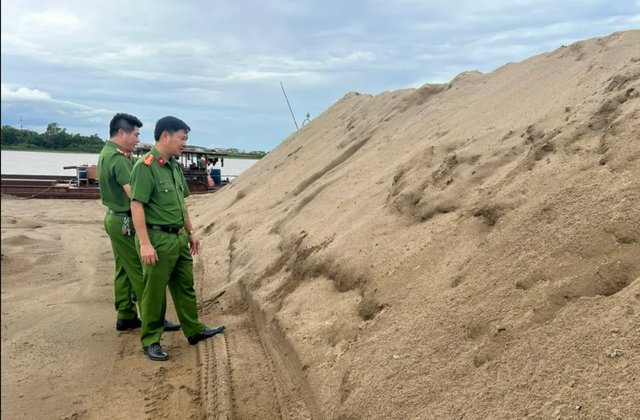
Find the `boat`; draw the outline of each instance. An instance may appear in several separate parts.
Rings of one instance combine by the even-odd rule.
[[[205,150],[185,149],[180,156],[176,158],[181,167],[191,194],[199,194],[215,192],[232,181],[237,175],[225,175],[223,180],[221,169],[214,168],[218,163],[224,168],[224,158],[229,158],[229,154]],[[151,150],[150,145],[141,145],[136,148],[133,155],[139,158]],[[214,166],[211,170],[206,170],[210,166]]]
[[[8,175],[2,174],[1,185],[1,194],[27,198],[50,199],[74,199],[91,200],[100,198],[100,191],[97,183],[78,183],[77,176],[32,175]]]
[[[50,175],[34,175],[2,174],[1,185],[1,194],[27,198],[46,199],[76,199],[87,200],[100,199],[100,193],[96,166],[82,166],[64,166],[64,170],[75,170],[77,174],[68,176]],[[230,183],[238,175],[225,175],[223,180],[220,169],[213,169],[209,172],[206,168],[210,163],[213,167],[219,162],[223,167],[226,154],[197,150],[185,150],[178,160],[183,170],[190,193],[194,195],[214,193]],[[150,148],[140,147],[133,153],[138,158],[150,150]],[[204,168],[201,163],[203,159],[205,163]]]

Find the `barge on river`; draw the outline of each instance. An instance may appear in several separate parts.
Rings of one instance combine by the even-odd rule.
[[[56,175],[26,175],[2,174],[1,185],[1,194],[27,198],[50,199],[71,199],[92,200],[100,198],[97,170],[96,166],[70,166],[63,169],[76,171],[75,175],[62,176]],[[213,193],[227,185],[236,175],[225,175],[223,180],[220,169],[214,167],[219,161],[222,167],[225,159],[228,155],[219,153],[195,150],[185,150],[178,159],[183,170],[190,193],[195,195]],[[134,153],[138,158],[150,149],[138,148]],[[207,170],[207,166],[214,166],[211,170]]]

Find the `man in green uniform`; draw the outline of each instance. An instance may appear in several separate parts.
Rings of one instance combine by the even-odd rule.
[[[146,286],[141,299],[141,310],[143,314],[141,339],[144,352],[152,360],[162,361],[170,358],[160,345],[166,308],[166,296],[165,289],[168,285],[184,334],[192,346],[225,330],[224,326],[209,328],[198,320],[193,274],[193,256],[198,254],[200,245],[192,226],[185,202],[189,194],[184,175],[175,157],[180,156],[186,144],[190,127],[178,118],[167,116],[157,121],[154,132],[155,146],[135,164],[130,178],[131,190],[131,207],[137,242],[143,266],[143,275]]]
[[[103,148],[98,158],[98,176],[102,203],[108,208],[104,220],[104,227],[110,239],[115,261],[115,278],[114,282],[115,306],[117,313],[116,329],[120,331],[137,328],[142,325],[137,313],[135,304],[132,299],[132,292],[141,297],[144,290],[142,267],[136,247],[134,230],[131,222],[130,199],[131,192],[129,180],[133,165],[132,155],[139,140],[139,129],[143,124],[137,117],[119,112],[110,121],[110,139]],[[165,326],[166,330],[178,331],[181,325],[167,322]]]

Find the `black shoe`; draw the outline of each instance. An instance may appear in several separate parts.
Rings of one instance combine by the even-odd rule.
[[[179,323],[175,323],[165,320],[164,325],[164,331],[176,331],[180,330],[181,326]]]
[[[142,323],[140,319],[136,318],[132,319],[118,319],[116,325],[116,330],[120,331],[124,331],[141,327]]]
[[[203,340],[210,338],[219,333],[225,330],[226,326],[220,326],[213,329],[205,326],[205,329],[199,333],[193,336],[188,337],[189,344],[194,345]]]
[[[169,359],[168,355],[162,348],[159,343],[154,343],[147,347],[143,347],[143,352],[147,355],[150,360],[155,361],[165,361]]]

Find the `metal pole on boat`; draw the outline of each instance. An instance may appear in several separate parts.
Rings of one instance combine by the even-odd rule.
[[[287,102],[289,108],[296,127],[296,130],[299,130],[295,117],[290,104],[283,86],[282,82],[280,82],[283,93]]]

